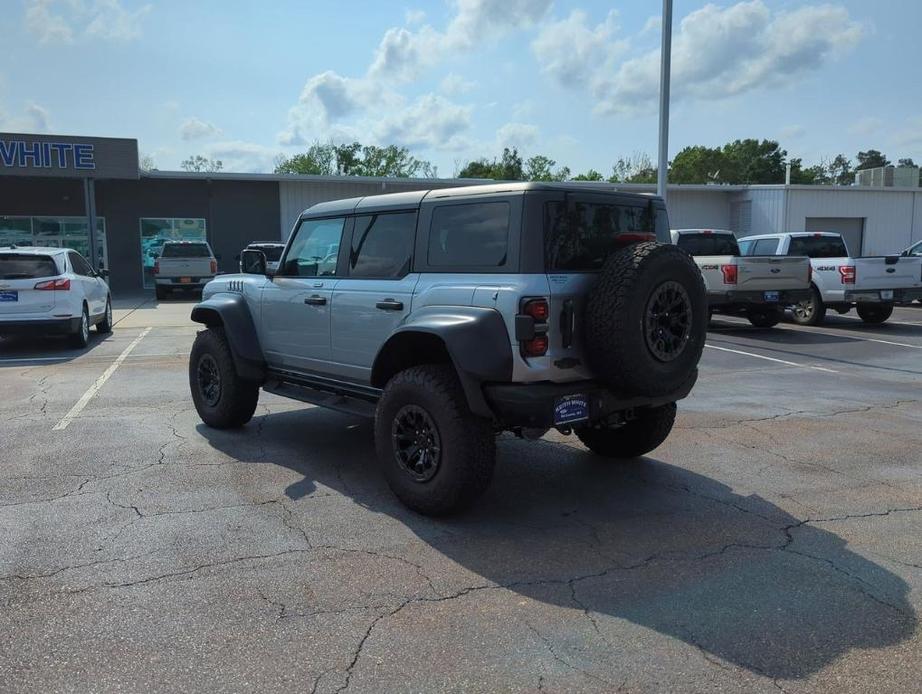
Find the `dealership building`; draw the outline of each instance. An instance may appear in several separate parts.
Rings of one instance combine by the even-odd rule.
[[[113,291],[126,293],[152,287],[152,264],[164,240],[208,239],[219,259],[219,271],[236,272],[240,250],[250,242],[286,240],[300,212],[320,201],[413,190],[470,185],[480,182],[472,179],[424,179],[139,171],[137,140],[123,139],[0,133],[0,247],[12,244],[74,248],[88,257],[95,246],[97,267],[108,268]],[[836,231],[843,234],[853,255],[893,254],[922,239],[922,188],[906,187],[762,185],[670,185],[667,200],[673,228],[728,228],[740,236],[781,231]],[[586,188],[654,192],[654,186],[587,183]]]

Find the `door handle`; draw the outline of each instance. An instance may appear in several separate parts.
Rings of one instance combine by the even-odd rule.
[[[304,299],[304,303],[310,305],[317,306],[321,306],[327,304],[327,300],[325,297],[314,295]]]
[[[392,310],[396,311],[403,310],[404,306],[403,302],[397,301],[393,299],[389,298],[382,301],[376,302],[376,308],[383,310]]]

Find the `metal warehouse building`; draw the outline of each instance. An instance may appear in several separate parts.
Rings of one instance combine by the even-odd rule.
[[[413,179],[139,171],[136,140],[0,133],[0,246],[12,244],[72,247],[89,257],[95,245],[97,266],[109,268],[113,290],[127,292],[151,286],[153,262],[164,239],[208,239],[219,258],[219,271],[235,272],[240,250],[252,241],[285,240],[302,210],[320,201],[385,193],[476,184],[472,179]],[[798,230],[842,232],[853,254],[895,254],[922,237],[922,189],[807,186],[729,186],[683,185],[669,187],[668,204],[672,227],[730,228],[740,235]],[[653,192],[653,186],[586,183],[587,187]]]

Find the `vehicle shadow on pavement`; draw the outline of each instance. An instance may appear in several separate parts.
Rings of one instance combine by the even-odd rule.
[[[51,358],[65,362],[74,359],[91,352],[108,339],[111,335],[101,335],[93,329],[90,333],[89,344],[84,348],[75,348],[69,341],[67,336],[12,336],[0,339],[0,359],[9,360],[21,359],[26,361],[38,358]]]
[[[367,509],[395,518],[439,554],[442,566],[445,558],[485,580],[537,601],[584,612],[598,638],[604,640],[600,656],[615,661],[627,650],[627,639],[649,639],[642,629],[627,629],[620,619],[692,645],[706,655],[773,679],[804,679],[854,649],[881,648],[898,644],[913,635],[918,622],[908,599],[909,587],[900,577],[851,550],[843,539],[754,495],[741,495],[714,479],[648,458],[625,464],[606,462],[576,447],[550,441],[526,442],[505,436],[499,439],[496,473],[490,490],[470,511],[450,518],[430,519],[407,510],[390,494],[376,465],[371,423],[318,408],[260,416],[239,433],[198,428],[212,446],[241,461],[281,465],[304,477],[284,491],[293,500],[326,488],[341,493]],[[410,546],[411,559],[427,569],[427,552]],[[366,538],[371,550],[376,546],[373,532]],[[559,628],[573,629],[571,620]]]

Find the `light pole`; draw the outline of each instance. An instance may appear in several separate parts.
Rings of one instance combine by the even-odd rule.
[[[672,0],[663,0],[660,90],[658,163],[657,192],[665,202],[667,195],[668,147],[670,86],[671,56],[672,12]]]

